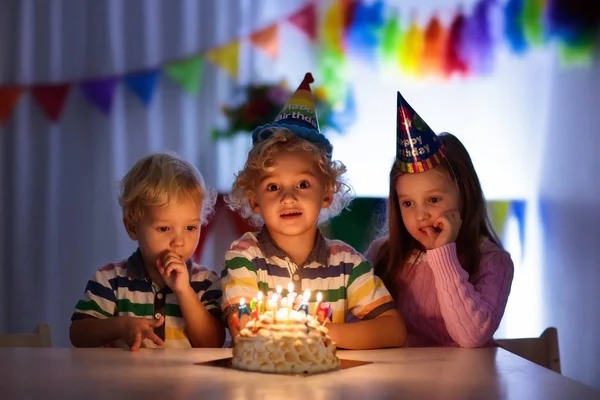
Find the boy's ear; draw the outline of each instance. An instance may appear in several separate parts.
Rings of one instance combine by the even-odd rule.
[[[132,240],[137,240],[136,228],[134,223],[126,218],[124,217],[123,219],[123,223],[126,230],[129,236]]]
[[[333,200],[333,188],[329,188],[325,193],[323,200],[322,207],[323,208],[327,208],[332,204]]]
[[[248,194],[248,198],[250,206],[250,207],[254,213],[259,214],[261,213],[260,207],[257,201],[256,197],[253,192],[249,191]]]

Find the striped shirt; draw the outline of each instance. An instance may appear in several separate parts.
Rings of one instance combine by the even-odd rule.
[[[293,282],[295,292],[302,294],[307,288],[312,292],[308,310],[314,310],[317,292],[322,292],[324,302],[329,302],[333,311],[332,322],[339,323],[373,318],[388,310],[395,308],[392,298],[380,279],[376,276],[370,263],[359,253],[350,246],[340,241],[326,239],[318,229],[315,244],[304,265],[298,266],[277,246],[265,228],[259,233],[248,232],[232,244],[225,256],[225,264],[222,274],[223,300],[223,309],[226,316],[237,310],[241,297],[245,298],[246,302],[256,296],[259,289],[265,295],[270,291],[274,292],[279,284],[283,288],[282,295],[286,297],[288,284]]]
[[[102,319],[117,316],[129,316],[152,319],[165,315],[165,323],[160,327],[154,329],[154,333],[165,341],[165,347],[190,348],[191,344],[185,330],[185,322],[176,296],[168,286],[160,289],[150,281],[144,266],[139,248],[128,260],[117,263],[109,264],[98,270],[88,282],[85,291],[84,297],[77,302],[71,321],[83,318],[97,318]],[[187,265],[190,278],[190,285],[207,311],[220,320],[222,316],[220,305],[221,299],[220,279],[216,273],[204,267],[188,261]]]

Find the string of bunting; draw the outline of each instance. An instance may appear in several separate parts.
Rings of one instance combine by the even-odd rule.
[[[182,59],[167,61],[160,66],[109,77],[94,77],[78,81],[52,83],[16,84],[0,86],[0,125],[7,122],[20,98],[27,92],[51,122],[59,121],[68,98],[74,87],[79,88],[88,101],[107,116],[111,113],[116,85],[123,83],[145,106],[151,103],[159,79],[165,74],[193,96],[199,92],[202,74],[207,60],[223,70],[236,80],[238,75],[240,45],[242,40],[247,40],[266,56],[274,60],[279,59],[280,27],[285,23],[295,27],[305,34],[310,43],[314,44],[327,99],[332,102],[345,102],[348,98],[348,57],[360,56],[395,72],[419,79],[435,76],[446,79],[455,75],[466,77],[492,73],[495,49],[501,40],[514,54],[522,55],[553,40],[558,42],[561,59],[567,65],[589,64],[593,57],[595,38],[600,18],[595,6],[589,6],[585,0],[508,0],[502,5],[493,0],[479,0],[468,14],[459,8],[445,23],[441,12],[433,13],[424,26],[412,14],[381,1],[331,0],[319,5],[313,0],[292,14],[245,37]],[[492,20],[494,12],[502,15],[502,33],[499,39]]]

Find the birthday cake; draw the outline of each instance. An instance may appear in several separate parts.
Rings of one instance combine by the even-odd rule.
[[[306,312],[284,307],[271,309],[261,313],[254,314],[252,320],[246,324],[234,342],[232,365],[236,369],[273,373],[312,373],[323,372],[337,369],[340,365],[340,361],[336,354],[336,345],[329,337],[327,328],[320,323],[318,319]]]

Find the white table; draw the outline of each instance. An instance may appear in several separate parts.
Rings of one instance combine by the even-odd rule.
[[[412,348],[369,351],[339,351],[340,358],[369,361],[374,363],[353,368],[312,376],[284,376],[244,372],[225,368],[201,366],[196,363],[230,357],[231,349],[200,349],[186,350],[164,349],[146,349],[133,353],[119,349],[5,349],[0,349],[0,398],[4,400],[13,399],[122,399],[154,399],[282,399],[289,400],[386,399],[410,398],[425,399],[579,399],[600,399],[600,392],[522,359],[501,349]]]

